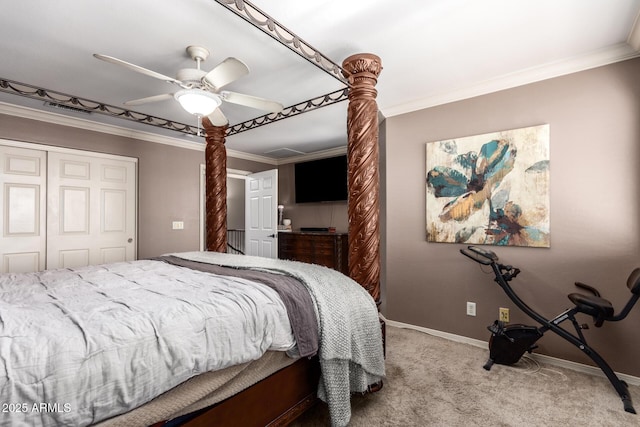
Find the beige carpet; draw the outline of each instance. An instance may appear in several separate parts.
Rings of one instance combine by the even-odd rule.
[[[514,366],[494,365],[490,372],[482,368],[488,356],[488,350],[439,338],[417,331],[387,326],[387,378],[381,391],[374,394],[352,397],[352,426],[593,426],[640,426],[640,415],[626,413],[617,394],[606,378],[541,364],[525,356]],[[327,408],[324,404],[319,404],[292,425],[297,427],[329,425]],[[640,412],[640,386],[630,386],[630,392],[636,408]]]

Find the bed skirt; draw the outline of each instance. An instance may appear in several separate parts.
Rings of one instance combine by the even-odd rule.
[[[204,373],[190,379],[141,406],[123,414],[95,424],[96,427],[145,427],[163,421],[168,420],[203,409],[222,401],[253,385],[274,373],[294,363],[296,359],[289,358],[285,352],[267,351],[260,359],[247,363],[230,367],[222,370]]]

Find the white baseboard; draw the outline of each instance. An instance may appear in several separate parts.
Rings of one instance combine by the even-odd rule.
[[[382,317],[387,325],[405,329],[410,329],[447,339],[456,342],[464,343],[488,350],[488,341],[484,341],[445,332],[391,320]],[[597,367],[583,364],[558,358],[535,353],[531,353],[528,357],[530,357],[537,361],[550,365],[569,369],[588,374],[606,378],[605,374]],[[640,386],[640,377],[633,376],[626,374],[615,372],[618,377],[629,385]]]

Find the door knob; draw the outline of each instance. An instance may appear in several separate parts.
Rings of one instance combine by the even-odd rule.
[[[132,237],[131,239],[130,237],[127,241],[129,242],[127,243],[132,243],[133,241]]]

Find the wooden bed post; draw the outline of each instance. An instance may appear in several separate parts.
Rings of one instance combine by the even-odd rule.
[[[206,116],[201,122],[206,132],[205,162],[206,168],[206,251],[226,252],[227,248],[227,190],[226,186],[227,174],[227,163],[225,143],[226,131],[229,125],[221,126],[214,126]]]
[[[380,304],[380,242],[379,219],[379,186],[378,109],[376,101],[377,92],[375,86],[382,67],[380,58],[374,54],[363,53],[350,56],[343,61],[343,74],[350,82],[347,124],[348,140],[347,154],[348,158],[348,187],[349,253],[349,275],[369,292],[377,303]]]

